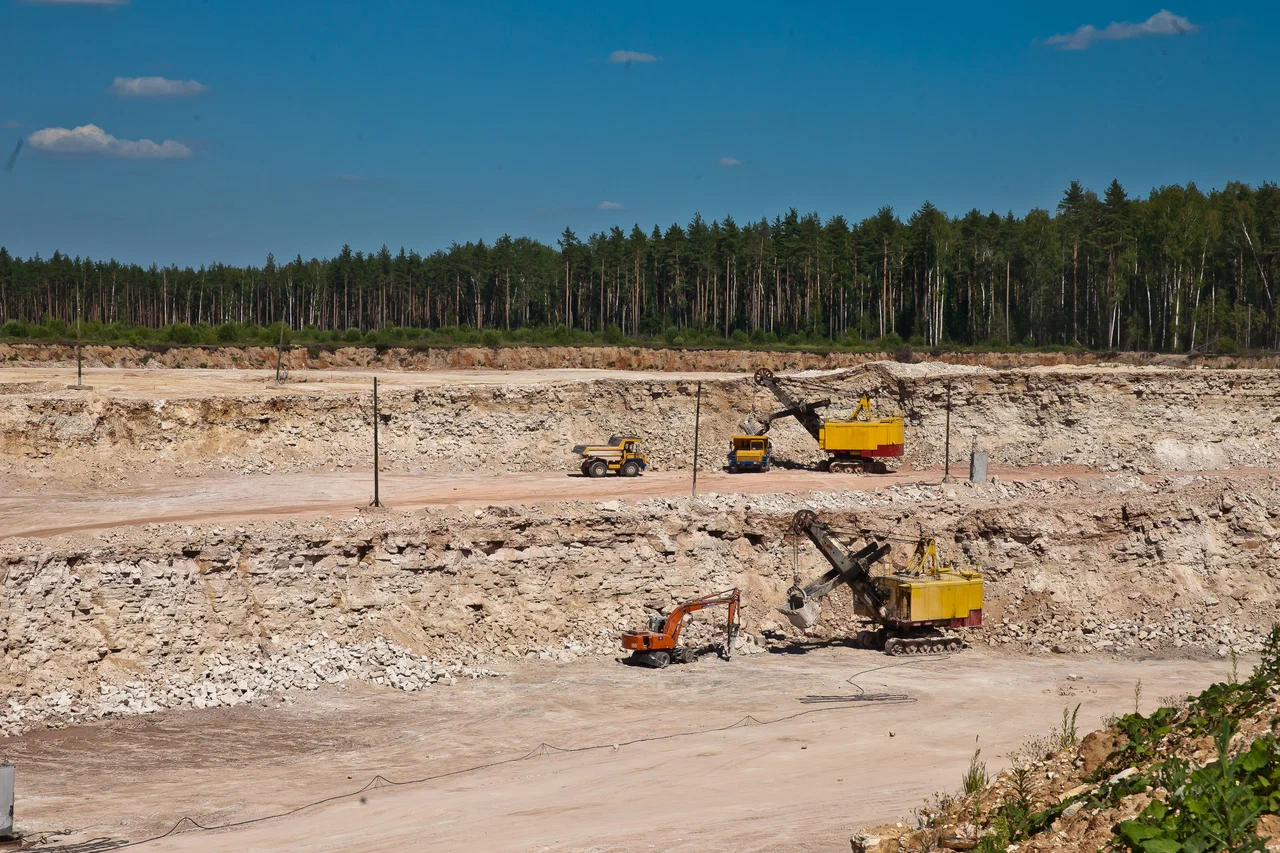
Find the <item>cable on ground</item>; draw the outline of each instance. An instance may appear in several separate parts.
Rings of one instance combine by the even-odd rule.
[[[869,693],[853,680],[864,674],[906,665],[937,662],[950,656],[944,655],[905,661],[868,668],[852,675],[845,681],[858,690],[858,694],[848,697],[805,696],[797,699],[803,704],[818,704],[822,706],[773,718],[762,719],[749,714],[728,725],[633,738],[628,740],[575,747],[563,747],[543,742],[525,754],[413,779],[393,780],[378,773],[358,790],[322,798],[276,813],[218,824],[203,824],[189,816],[184,816],[164,833],[133,841],[98,839],[78,844],[40,848],[48,853],[95,853],[99,851],[120,850],[152,843],[183,831],[210,831],[243,827],[290,816],[314,807],[358,796],[377,788],[415,785],[521,762],[550,754],[567,754],[588,752],[726,731],[747,726],[768,726],[824,712],[849,710],[863,704],[910,704],[919,700],[906,694]]]

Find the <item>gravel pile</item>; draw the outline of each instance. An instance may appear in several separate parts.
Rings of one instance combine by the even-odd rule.
[[[39,725],[62,725],[107,717],[147,714],[166,709],[229,707],[248,703],[286,690],[311,690],[352,680],[408,691],[423,690],[435,684],[451,685],[459,679],[497,676],[492,670],[468,666],[439,664],[382,638],[355,644],[342,644],[323,636],[256,659],[214,655],[202,671],[173,674],[161,679],[140,678],[119,684],[98,683],[97,695],[61,690],[22,702],[10,699],[0,713],[0,734],[8,736]]]

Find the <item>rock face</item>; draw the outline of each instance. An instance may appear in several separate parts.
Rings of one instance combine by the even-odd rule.
[[[1046,368],[1005,370],[951,365],[878,362],[817,378],[834,386],[828,418],[847,417],[863,391],[874,395],[879,413],[901,408],[907,418],[906,462],[919,466],[940,464],[944,459],[947,387],[951,387],[952,458],[958,465],[975,439],[988,449],[993,465],[1080,464],[1142,473],[1270,466],[1280,463],[1280,419],[1271,403],[1280,395],[1280,374],[1256,370],[1178,370],[1162,368]],[[184,475],[305,470],[367,464],[370,452],[368,395],[308,387],[302,391],[142,398],[29,387],[32,382],[0,389],[0,474],[26,480],[94,479],[113,482],[129,474]],[[570,447],[623,431],[644,435],[656,470],[690,467],[693,453],[695,382],[604,379],[385,389],[381,395],[381,453],[385,465],[400,471],[571,471],[579,465]],[[777,401],[746,379],[703,381],[702,415],[703,465],[719,466],[740,423],[775,410]],[[770,431],[777,461],[813,466],[825,455],[793,419],[782,419]]]
[[[838,527],[910,536],[932,530],[947,553],[986,567],[986,627],[969,634],[969,642],[1041,653],[1146,653],[1178,648],[1219,653],[1252,650],[1280,607],[1280,481],[1273,477],[1225,480],[1190,476],[1148,484],[1129,474],[1087,481],[1044,481],[993,486],[905,486],[804,496],[723,496],[604,505],[577,502],[475,511],[448,509],[230,527],[164,525],[107,532],[100,537],[0,542],[4,603],[0,624],[0,687],[11,700],[7,729],[59,715],[142,711],[174,704],[220,703],[350,677],[412,689],[507,658],[532,656],[563,661],[581,654],[617,654],[618,631],[643,625],[651,610],[734,585],[743,590],[746,633],[777,635],[772,612],[797,568],[807,578],[827,567],[806,543],[797,551],[785,531],[796,509],[814,509]],[[847,591],[828,598],[814,634],[842,636],[854,629]],[[690,638],[714,638],[723,613],[700,613]],[[897,544],[891,562],[903,566],[908,550]]]

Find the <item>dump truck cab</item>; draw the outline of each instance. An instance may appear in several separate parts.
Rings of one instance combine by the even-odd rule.
[[[615,435],[610,437],[606,445],[578,445],[573,448],[573,452],[582,457],[580,469],[585,476],[594,477],[602,477],[610,473],[628,477],[637,476],[647,468],[648,462],[643,438],[632,435]]]
[[[771,440],[765,435],[736,435],[731,438],[732,448],[728,455],[728,469],[731,474],[751,470],[768,471],[771,463]]]

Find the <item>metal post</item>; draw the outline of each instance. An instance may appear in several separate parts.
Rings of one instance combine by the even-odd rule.
[[[696,485],[698,469],[699,453],[700,413],[700,404],[702,385],[701,380],[697,384],[695,418],[694,453],[693,466],[692,496],[696,498]]]
[[[944,483],[950,483],[951,479],[949,471],[950,455],[950,425],[951,403],[951,393],[952,387],[950,382],[946,387],[947,392],[946,401],[946,427],[945,450],[945,462]]]
[[[370,506],[375,507],[381,507],[379,491],[379,427],[378,380],[375,375],[373,382],[373,451],[374,467],[373,471],[374,483],[373,499]]]
[[[277,362],[275,376],[275,382],[278,386],[281,381],[281,371],[282,353],[284,344],[285,332],[285,324],[282,319],[280,339],[277,352]],[[376,387],[376,377],[375,379],[375,389]]]
[[[77,366],[77,387],[82,386],[82,312],[79,283],[77,283],[76,293],[77,301],[77,344],[76,348]]]
[[[82,304],[80,286],[77,282],[76,289],[76,343],[75,348],[77,377],[75,383],[65,387],[72,390],[91,390],[91,386],[83,385],[82,322]]]

